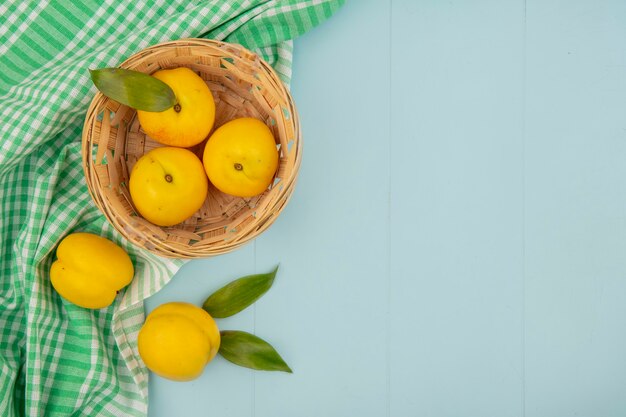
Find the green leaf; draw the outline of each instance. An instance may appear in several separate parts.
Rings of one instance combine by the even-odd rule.
[[[231,316],[243,310],[252,304],[271,288],[278,269],[278,265],[273,271],[265,274],[258,274],[246,276],[238,279],[228,284],[209,296],[203,304],[203,308],[214,318],[223,318]]]
[[[292,373],[292,371],[282,358],[270,344],[252,334],[241,331],[220,331],[221,340],[219,352],[225,359],[237,365],[257,370],[278,371]]]
[[[168,109],[172,107],[176,104],[176,98],[172,89],[162,81],[152,76],[137,71],[119,68],[105,68],[103,69],[89,70],[91,75],[92,80],[97,88],[106,96],[123,104],[139,110],[154,112],[160,112]]]

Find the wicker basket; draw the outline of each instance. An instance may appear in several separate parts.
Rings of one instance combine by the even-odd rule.
[[[118,231],[133,243],[161,256],[180,258],[194,258],[212,256],[228,252],[248,242],[270,226],[285,206],[293,191],[301,159],[300,129],[296,109],[289,93],[272,68],[255,54],[238,45],[202,39],[185,39],[161,44],[145,49],[122,63],[121,67],[151,73],[160,69],[184,66],[193,69],[205,80],[212,92],[216,103],[216,115],[214,129],[237,117],[255,117],[265,122],[273,132],[280,153],[280,162],[274,181],[264,193],[252,198],[239,198],[224,194],[211,185],[204,205],[190,218],[182,223],[171,227],[159,227],[142,218],[135,209],[128,188],[129,174],[137,160],[146,152],[160,146],[143,132],[136,117],[136,111],[104,96],[98,91],[87,112],[82,139],[82,154],[84,170],[89,191],[95,203]],[[191,149],[200,157],[204,147],[202,143]]]

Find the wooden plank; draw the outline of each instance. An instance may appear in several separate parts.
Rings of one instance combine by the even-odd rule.
[[[517,0],[459,2],[393,0],[392,17],[391,104],[391,279],[390,300],[391,416],[472,416],[515,417],[523,415],[522,326],[523,285],[522,180],[523,3]]]
[[[592,2],[582,1],[566,2],[527,0],[527,54],[526,223],[526,262],[527,280],[526,303],[526,408],[528,417],[551,416],[621,416],[626,414],[626,305],[626,209],[626,81],[626,3],[619,1]]]
[[[256,331],[275,345],[294,370],[294,374],[256,373],[255,417],[384,416],[387,408],[386,357],[387,341],[385,335],[386,316],[388,207],[389,61],[389,1],[369,0],[348,3],[329,21],[296,41],[292,89],[301,117],[304,145],[304,158],[295,194],[274,225],[257,239],[257,272],[267,271],[280,262],[281,268],[274,288],[256,305]]]

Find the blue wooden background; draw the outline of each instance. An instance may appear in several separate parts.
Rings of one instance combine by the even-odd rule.
[[[147,301],[149,310],[166,301],[183,300],[200,304],[209,293],[236,277],[281,266],[274,288],[253,307],[233,318],[219,321],[220,328],[252,331],[274,344],[296,373],[254,373],[217,358],[196,382],[176,383],[152,376],[150,387],[150,416],[283,417],[403,416],[600,417],[626,416],[626,2],[621,0],[352,0],[326,23],[296,41],[292,90],[301,115],[305,147],[300,179],[292,200],[277,222],[256,241],[231,254],[188,263],[165,289]]]

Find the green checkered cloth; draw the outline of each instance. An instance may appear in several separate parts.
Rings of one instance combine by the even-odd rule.
[[[4,0],[0,5],[0,186],[2,210],[0,217],[1,258],[0,301],[0,416],[142,416],[147,414],[148,372],[137,353],[136,338],[144,319],[143,300],[163,287],[183,263],[161,258],[129,245],[109,224],[91,201],[83,177],[80,148],[80,141],[84,116],[95,91],[87,69],[116,66],[131,55],[153,44],[188,37],[204,37],[238,43],[256,51],[275,67],[286,83],[291,77],[292,39],[329,17],[342,4],[343,0],[252,0],[226,1],[154,0],[150,1],[86,0],[80,4],[65,0]],[[69,232],[86,231],[107,237],[124,247],[133,259],[136,273],[132,284],[120,293],[111,307],[99,310],[82,309],[63,300],[50,285],[49,272],[58,242]]]

